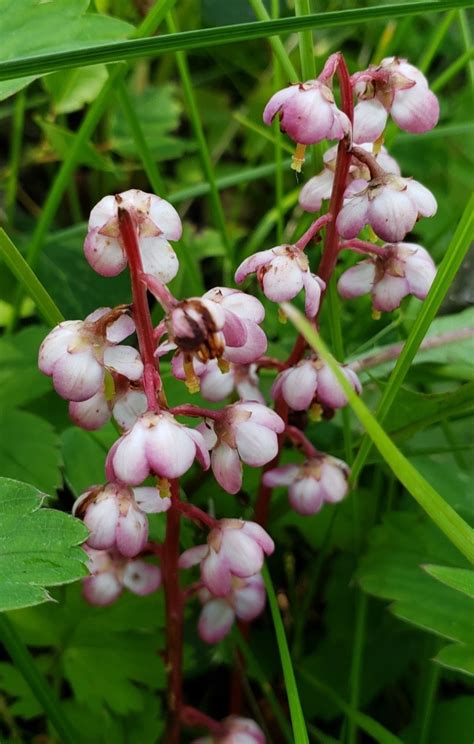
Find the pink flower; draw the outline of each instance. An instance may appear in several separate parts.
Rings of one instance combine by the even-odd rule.
[[[300,192],[299,201],[300,206],[307,212],[316,212],[321,209],[322,201],[331,197],[334,180],[334,175],[337,157],[337,145],[329,148],[323,156],[324,168],[319,174],[309,179]],[[365,143],[360,146],[374,156],[378,164],[386,171],[393,174],[400,175],[400,169],[395,159],[390,156],[384,146],[379,152],[373,153],[373,143]],[[352,157],[346,187],[355,180],[371,181],[371,176],[368,167],[359,161],[356,157]]]
[[[398,307],[405,296],[411,294],[421,300],[425,299],[436,274],[436,267],[428,252],[421,246],[411,243],[385,244],[386,256],[374,256],[358,263],[343,273],[339,279],[337,286],[342,297],[348,299],[371,293],[373,306],[376,311],[390,312]]]
[[[161,498],[157,488],[139,488],[134,490],[124,485],[116,483],[109,483],[104,486],[94,486],[77,499],[73,507],[73,514],[84,521],[90,532],[87,542],[90,547],[99,550],[108,550],[114,548],[123,556],[132,557],[138,555],[145,547],[148,537],[148,522],[145,513],[156,513],[166,511],[172,503],[168,497]]]
[[[222,287],[215,287],[204,294],[202,298],[215,304],[224,314],[224,325],[222,330],[225,340],[225,348],[222,359],[232,363],[245,365],[255,362],[267,350],[267,340],[264,332],[260,327],[265,315],[264,307],[258,299],[239,290]]]
[[[297,411],[307,410],[315,400],[331,410],[347,406],[347,398],[342,388],[329,367],[321,359],[307,359],[300,362],[295,366],[281,372],[276,378],[272,388],[272,397],[276,399],[281,396],[290,408]],[[341,365],[340,369],[356,392],[361,393],[361,386],[356,374],[350,368]]]
[[[226,597],[232,589],[232,582],[234,578],[247,579],[261,571],[265,554],[271,555],[274,549],[273,541],[263,528],[258,523],[237,519],[221,519],[208,535],[207,544],[196,546],[185,551],[180,558],[179,564],[181,568],[188,568],[200,563],[202,581],[209,591],[216,597]]]
[[[55,389],[61,397],[75,402],[89,400],[103,389],[105,371],[121,374],[130,380],[139,380],[143,371],[143,364],[137,350],[129,346],[118,346],[119,342],[136,330],[133,320],[120,309],[101,308],[88,316],[84,321],[66,321],[61,323],[50,332],[40,347],[38,365],[40,370],[45,374],[52,377]]]
[[[85,255],[89,263],[96,272],[104,276],[116,276],[127,266],[127,256],[121,243],[118,216],[118,207],[125,209],[131,214],[138,231],[139,246],[143,270],[165,283],[174,278],[179,268],[178,260],[167,240],[180,240],[182,230],[181,221],[174,207],[161,197],[132,189],[117,195],[110,195],[103,198],[92,210],[89,221],[88,232],[84,247]]]
[[[236,716],[231,716],[222,721],[223,727],[222,733],[201,737],[193,741],[192,744],[265,744],[266,739],[262,730],[253,720]]]
[[[421,71],[403,59],[393,57],[384,59],[378,66],[370,66],[367,70],[355,74],[352,78],[354,90],[360,101],[355,108],[353,139],[355,143],[374,141],[382,135],[389,112],[399,128],[412,133],[421,133],[431,130],[436,126],[439,116],[439,104],[437,98],[429,89],[427,80]]]
[[[208,589],[204,588],[199,591],[199,598],[203,605],[198,622],[198,631],[200,636],[206,643],[213,644],[223,639],[230,631],[236,617],[246,622],[254,620],[264,609],[266,596],[263,579],[259,573],[246,579],[233,578],[230,593],[225,597],[214,597]]]
[[[278,414],[260,403],[249,401],[244,401],[225,407],[215,422],[207,421],[197,428],[203,435],[208,449],[212,450],[211,465],[216,481],[228,492],[234,494],[240,490],[242,483],[242,461],[253,467],[260,467],[272,460],[278,452],[278,441],[277,434],[283,432],[285,424]]]
[[[188,470],[196,457],[204,468],[209,468],[209,455],[202,436],[200,432],[177,422],[171,414],[164,412],[158,414],[149,412],[139,417],[133,427],[116,442],[108,453],[106,464],[106,472],[108,480],[117,480],[130,485],[139,485],[151,473],[164,478],[178,478]]]
[[[142,596],[152,593],[158,589],[161,584],[162,577],[160,568],[153,564],[140,560],[126,558],[113,551],[102,551],[91,548],[86,545],[85,549],[89,556],[88,567],[91,575],[83,580],[83,593],[86,600],[91,604],[101,606],[109,605],[118,599],[124,588],[129,589],[132,593]]]
[[[269,487],[284,486],[289,486],[288,496],[291,506],[299,513],[303,515],[312,515],[320,511],[324,503],[336,503],[342,500],[347,493],[349,468],[344,462],[328,455],[321,455],[306,461],[300,465],[285,465],[266,472],[263,477],[264,484]]]
[[[310,271],[309,262],[307,257],[303,250],[293,245],[282,245],[274,248],[256,253],[244,260],[235,273],[235,281],[240,284],[250,273],[255,273],[262,289],[266,297],[275,302],[289,301],[295,297],[304,286],[306,296],[305,303],[305,311],[308,317],[314,317],[318,311],[322,292],[326,286],[324,281]]]
[[[127,430],[132,426],[140,415],[147,410],[147,398],[142,390],[131,387],[126,379],[122,377],[115,380],[120,383],[116,386],[115,395],[109,400],[104,389],[95,394],[92,398],[79,402],[70,401],[69,406],[69,414],[74,423],[84,429],[91,431],[99,429],[110,420],[112,414],[121,428]]]
[[[336,220],[337,230],[343,238],[354,238],[366,224],[370,224],[378,237],[389,242],[400,242],[413,228],[420,216],[431,217],[436,213],[437,203],[432,193],[417,181],[389,174],[371,179],[368,184],[363,181],[354,181],[346,190],[345,196],[346,200]]]
[[[240,398],[246,400],[251,400],[265,404],[265,400],[258,386],[258,378],[256,365],[242,365],[230,364],[228,371],[222,371],[217,360],[210,360],[205,364],[194,361],[194,371],[200,381],[200,391],[203,398],[215,402],[224,400],[236,389]],[[183,354],[177,354],[172,361],[172,371],[174,376],[181,381],[186,379],[183,363]]]
[[[350,130],[350,122],[347,116],[337,108],[332,91],[329,87],[319,80],[311,80],[304,83],[297,83],[275,93],[264,108],[263,121],[269,126],[277,114],[279,116],[281,130],[289,135],[295,142],[307,145],[314,144],[326,139],[342,139]]]
[[[222,331],[225,323],[225,313],[217,303],[202,298],[191,298],[179,303],[169,312],[167,318],[168,338],[170,342],[175,344],[178,349],[186,355],[195,356],[202,362],[221,357],[225,348],[225,337]],[[245,339],[244,331],[242,331],[242,346]]]

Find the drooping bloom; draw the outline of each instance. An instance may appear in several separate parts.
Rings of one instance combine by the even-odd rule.
[[[135,386],[131,386],[125,378],[116,376],[113,396],[109,399],[104,388],[87,400],[79,402],[69,402],[69,414],[74,423],[84,429],[92,431],[98,429],[110,420],[112,414],[121,429],[128,430],[133,425],[139,416],[147,410],[147,399],[143,391]]]
[[[108,480],[117,480],[130,485],[139,485],[151,472],[162,478],[177,478],[184,474],[191,466],[195,456],[206,470],[209,466],[209,454],[200,431],[185,426],[176,421],[172,415],[166,412],[156,413],[148,412],[138,418],[135,424],[113,446],[109,452],[106,463],[106,472]]]
[[[132,189],[117,195],[105,196],[91,211],[84,249],[86,258],[95,271],[104,276],[116,276],[127,266],[127,256],[120,239],[119,220],[119,208],[127,210],[132,217],[138,232],[138,240],[142,266],[145,273],[150,274],[165,284],[175,277],[179,267],[178,260],[174,251],[168,241],[180,240],[182,230],[181,220],[174,207],[162,198],[136,189]]]
[[[122,484],[116,483],[109,483],[104,486],[93,486],[77,499],[73,508],[73,514],[84,521],[90,532],[87,542],[90,547],[99,550],[109,550],[115,548],[122,556],[133,557],[139,554],[146,545],[148,537],[148,524],[146,513],[157,513],[166,511],[172,505],[169,497],[161,498],[157,488],[138,488],[134,490]]]
[[[235,273],[235,281],[240,284],[250,273],[256,273],[260,285],[266,297],[275,302],[290,301],[304,288],[305,292],[305,312],[308,317],[313,317],[318,313],[321,295],[326,286],[324,281],[310,271],[309,261],[303,250],[294,245],[282,245],[274,248],[256,253],[244,260]]]
[[[208,589],[204,588],[199,591],[199,599],[203,605],[198,622],[198,631],[201,638],[209,644],[217,643],[229,633],[236,617],[246,622],[254,620],[264,609],[266,596],[263,578],[259,573],[245,579],[233,578],[231,592],[225,597],[214,597]]]
[[[342,297],[348,299],[371,293],[374,310],[385,312],[389,312],[398,307],[405,296],[411,294],[421,300],[425,299],[436,274],[436,267],[428,252],[421,246],[411,243],[385,244],[386,256],[374,256],[358,263],[343,273],[339,279],[337,286]]]
[[[109,605],[118,599],[124,588],[141,597],[154,592],[160,587],[162,578],[161,571],[157,565],[146,562],[142,560],[125,558],[115,551],[105,551],[92,549],[86,545],[85,549],[89,556],[88,567],[91,575],[83,580],[83,593],[86,600],[91,604],[101,606]]]
[[[302,188],[299,197],[299,204],[307,212],[316,212],[321,209],[322,201],[330,198],[333,187],[337,156],[337,146],[333,146],[326,151],[323,157],[324,169],[317,175],[309,179]],[[400,169],[395,159],[389,155],[385,147],[381,148],[379,152],[373,152],[374,147],[372,143],[362,143],[361,147],[374,156],[380,167],[391,174],[400,175]],[[346,186],[357,180],[371,181],[371,176],[368,167],[353,156],[351,160]]]
[[[39,352],[38,366],[43,373],[53,378],[53,386],[61,397],[75,402],[88,400],[104,389],[104,371],[121,374],[130,380],[136,381],[142,376],[143,364],[137,350],[129,346],[119,346],[119,342],[135,331],[134,321],[120,309],[102,308],[93,312],[83,321],[66,321],[61,323],[50,332],[41,345]]]
[[[203,398],[214,402],[221,401],[228,397],[235,389],[241,399],[254,401],[265,404],[265,400],[258,386],[258,378],[256,365],[244,365],[230,364],[227,371],[221,369],[217,360],[210,360],[205,364],[194,361],[194,371],[200,381],[200,391]],[[182,380],[186,379],[183,363],[183,355],[176,355],[172,361],[172,372],[176,378]]]
[[[225,339],[225,349],[223,353],[223,359],[232,363],[245,365],[255,362],[267,350],[267,341],[264,331],[259,327],[265,316],[264,307],[258,299],[239,290],[223,287],[215,287],[204,294],[203,299],[210,301],[220,308],[224,314],[224,321],[223,332]]]
[[[348,482],[349,468],[344,462],[328,455],[320,455],[304,462],[300,465],[285,465],[266,472],[263,477],[264,484],[270,487],[285,486],[289,487],[288,495],[291,506],[299,513],[303,515],[313,515],[320,511],[324,503],[337,503],[344,498],[348,490]]]
[[[274,542],[264,529],[258,523],[237,519],[221,519],[208,535],[207,544],[196,546],[187,550],[181,555],[179,563],[181,568],[188,568],[200,563],[202,581],[213,596],[220,597],[226,597],[232,589],[232,582],[234,578],[247,579],[261,571],[265,554],[271,555],[274,549]]]
[[[304,359],[296,365],[285,370],[278,375],[272,387],[272,395],[275,400],[281,396],[290,408],[297,411],[307,410],[313,402],[317,402],[330,409],[337,409],[347,405],[347,398],[340,384],[328,365],[320,359]],[[356,392],[360,394],[362,388],[356,374],[348,367],[340,365],[340,370]]]
[[[221,734],[214,734],[194,740],[191,744],[265,744],[266,739],[263,732],[259,726],[251,719],[234,716],[230,716],[223,721],[223,729]]]
[[[211,465],[216,481],[229,493],[238,493],[242,484],[242,461],[253,467],[260,467],[272,460],[278,452],[278,441],[277,434],[283,432],[285,424],[279,415],[262,404],[251,401],[244,401],[225,407],[216,421],[207,421],[198,427],[206,442],[208,449],[212,449]]]
[[[270,125],[275,117],[279,116],[281,130],[289,135],[291,139],[298,143],[305,145],[315,144],[325,139],[342,139],[350,130],[350,120],[336,105],[332,91],[327,85],[319,80],[311,80],[304,83],[297,83],[279,91],[272,96],[264,109],[263,118],[265,124]]]
[[[435,95],[429,90],[428,82],[422,72],[405,60],[395,57],[385,58],[378,66],[371,65],[367,70],[359,72],[352,76],[354,91],[360,102],[355,106],[353,137],[354,143],[373,142],[380,137],[384,130],[389,112],[399,128],[412,133],[421,133],[431,130],[436,126],[439,116],[439,104]]]
[[[170,311],[167,317],[168,339],[185,355],[196,356],[199,361],[203,362],[221,357],[225,348],[225,337],[223,331],[225,320],[225,314],[220,305],[203,298],[190,298],[179,303]],[[242,330],[242,346],[246,336]]]
[[[399,242],[410,232],[420,217],[431,217],[436,213],[437,205],[435,198],[429,190],[417,181],[387,173],[383,176],[372,179],[368,184],[364,181],[355,181],[346,189],[345,196],[346,200],[337,218],[336,224],[339,234],[345,238],[355,238],[365,225],[369,224],[379,238],[388,242]]]

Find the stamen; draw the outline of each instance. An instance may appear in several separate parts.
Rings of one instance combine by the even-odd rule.
[[[300,173],[305,160],[305,155],[306,145],[298,143],[294,154],[292,158],[291,167],[294,170],[298,173]]]

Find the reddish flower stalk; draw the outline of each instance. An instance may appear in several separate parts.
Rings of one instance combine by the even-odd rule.
[[[387,256],[387,251],[384,247],[373,244],[367,241],[356,239],[345,241],[341,241],[340,246],[341,249],[349,249],[354,252],[362,254],[362,255],[373,254],[383,257]]]
[[[184,723],[189,726],[201,726],[207,728],[209,731],[217,736],[223,735],[225,731],[225,727],[219,722],[203,713],[194,707],[188,706],[184,706],[181,711],[181,718]]]
[[[148,304],[146,288],[140,278],[143,271],[138,242],[137,228],[131,215],[128,210],[119,207],[118,213],[121,242],[127,255],[131,279],[133,300],[133,313],[140,351],[144,363],[143,382],[149,411],[159,411],[159,405],[156,392],[161,393],[161,380],[156,367],[155,350],[153,328]]]
[[[189,518],[195,520],[212,529],[216,526],[218,520],[208,514],[196,506],[190,503],[177,500],[173,501],[173,507]]]
[[[285,430],[285,434],[287,438],[302,449],[305,455],[309,458],[313,458],[320,454],[301,430],[294,426],[287,425]]]
[[[177,744],[181,741],[182,679],[183,627],[184,597],[180,587],[179,578],[178,562],[180,550],[180,514],[179,481],[174,479],[171,483],[171,493],[172,505],[167,514],[166,534],[163,548],[162,567],[166,612],[166,669],[168,680],[168,708],[169,714],[166,734],[164,740],[169,744]]]
[[[201,417],[216,420],[221,416],[221,411],[202,407],[191,404],[182,404],[171,408],[168,410],[174,415],[180,415],[194,417]]]

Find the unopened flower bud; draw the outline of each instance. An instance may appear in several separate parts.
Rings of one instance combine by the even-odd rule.
[[[158,589],[161,584],[161,571],[158,566],[138,559],[128,559],[113,551],[96,550],[85,545],[85,549],[89,556],[88,566],[91,576],[84,579],[83,586],[84,597],[91,604],[101,606],[109,605],[118,599],[124,588],[129,589],[132,593],[142,596],[152,593]]]
[[[266,597],[264,583],[261,574],[257,574],[245,579],[233,578],[231,590],[226,597],[214,597],[208,589],[204,588],[199,591],[199,599],[203,605],[198,622],[198,631],[201,638],[207,643],[212,644],[217,643],[229,633],[236,617],[242,621],[249,622],[255,619],[264,609]]]
[[[329,409],[337,409],[347,405],[347,398],[341,386],[330,368],[321,359],[307,359],[280,373],[277,377],[272,388],[272,395],[275,400],[281,396],[290,408],[297,411],[308,410],[314,401],[318,402]],[[341,365],[340,370],[357,393],[361,393],[361,386],[356,374],[349,368]]]

